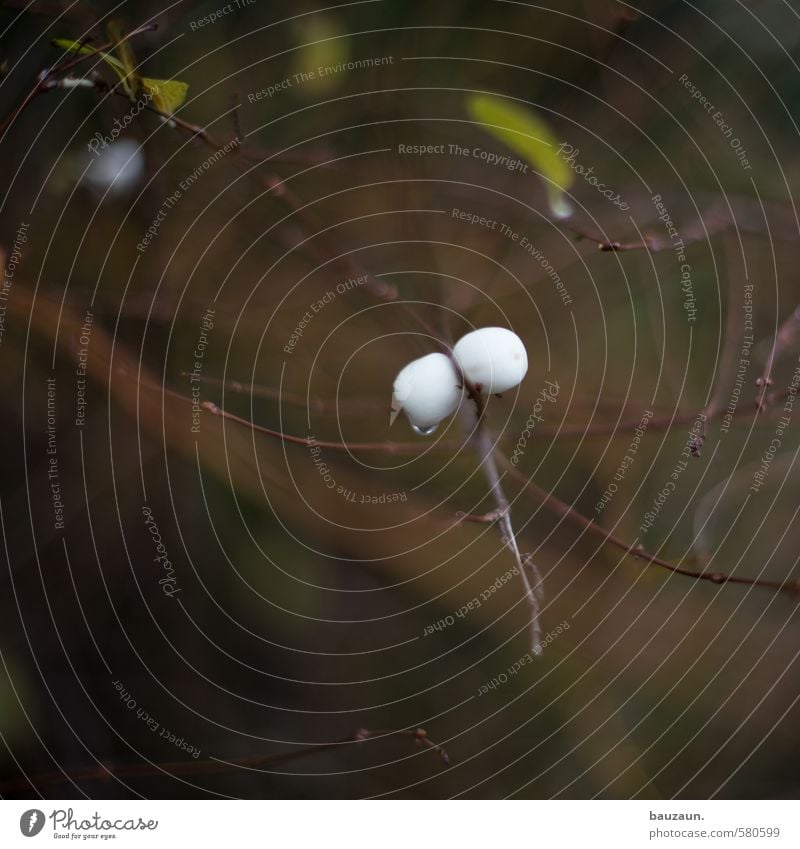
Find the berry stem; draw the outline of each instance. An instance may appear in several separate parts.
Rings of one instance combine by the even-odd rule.
[[[469,397],[475,405],[476,417],[475,438],[480,464],[496,506],[496,526],[499,530],[502,543],[513,556],[523,584],[526,600],[530,609],[530,629],[531,651],[536,655],[541,654],[541,635],[540,614],[541,580],[537,567],[529,556],[522,557],[517,541],[512,522],[510,505],[502,486],[502,477],[499,471],[495,455],[495,442],[487,422],[485,412],[485,401],[479,390],[472,386],[465,379],[464,384]],[[533,587],[526,571],[529,565],[537,583]]]

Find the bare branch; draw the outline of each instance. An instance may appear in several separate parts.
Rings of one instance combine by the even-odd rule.
[[[775,362],[787,348],[797,341],[797,335],[800,330],[800,304],[783,323],[777,331],[763,370],[761,377],[757,379],[756,384],[758,390],[756,405],[759,410],[763,409],[765,396],[773,382],[772,375]]]
[[[758,587],[795,594],[800,593],[800,579],[790,579],[786,581],[777,581],[737,576],[718,571],[696,570],[681,567],[648,552],[639,544],[629,544],[605,529],[557,497],[540,487],[521,473],[508,461],[503,458],[503,466],[510,477],[522,483],[526,493],[534,496],[549,509],[571,522],[619,549],[634,558],[684,576],[717,584],[731,583]]]
[[[198,375],[188,372],[180,372],[181,377],[190,377],[195,382],[222,388],[229,392],[250,396],[276,400],[291,405],[307,408],[316,413],[327,413],[360,415],[368,412],[373,413],[382,406],[385,406],[385,400],[374,397],[350,397],[339,399],[312,398],[288,392],[274,387]]]
[[[557,427],[537,427],[536,434],[561,439],[610,435],[621,435],[633,432],[640,426],[640,418],[620,422],[574,425],[568,425]],[[673,427],[692,425],[700,415],[705,415],[707,422],[721,417],[727,410],[716,408],[707,413],[699,412],[654,416],[649,420],[647,430],[651,432],[667,430]],[[762,401],[762,409],[768,409],[785,400],[791,394],[787,391],[773,392]],[[752,407],[740,404],[732,414],[732,418],[741,420],[751,415]]]
[[[108,42],[95,49],[92,53],[79,55],[62,64],[40,71],[36,83],[7,118],[0,125],[0,138],[37,96],[51,90],[57,86],[61,77],[80,64],[93,58],[100,59],[100,52],[106,51],[115,46],[112,42]],[[126,35],[123,40],[127,40],[142,33],[154,31],[158,28],[157,24],[146,24],[135,29]]]
[[[255,423],[247,419],[226,411],[210,401],[202,401],[199,406],[203,409],[212,414],[246,427],[256,432],[265,434],[282,440],[291,443],[310,447],[317,446],[328,450],[349,453],[356,450],[386,453],[391,455],[400,454],[417,454],[430,449],[432,446],[425,444],[390,442],[355,442],[347,443],[331,442],[308,437],[301,437],[281,432]],[[435,444],[437,448],[453,448],[452,444],[441,442]],[[191,399],[178,395],[182,400],[193,403]]]
[[[445,765],[449,765],[450,759],[445,749],[431,740],[424,728],[400,730],[375,730],[359,729],[351,736],[337,741],[308,746],[294,750],[228,761],[218,759],[194,760],[154,763],[103,764],[67,771],[46,773],[26,779],[18,779],[0,784],[0,790],[3,794],[60,784],[72,781],[106,781],[144,777],[167,777],[211,775],[228,773],[240,770],[258,770],[370,740],[391,737],[410,738],[416,745],[435,751]]]
[[[572,226],[568,228],[581,240],[588,240],[593,242],[597,245],[597,249],[602,252],[620,252],[643,249],[654,252],[665,250],[674,246],[673,240],[662,235],[657,236],[650,234],[645,235],[645,239],[632,242],[624,242],[608,239],[591,234]],[[681,241],[684,246],[707,239],[730,225],[731,219],[724,207],[719,203],[714,205],[697,219],[681,230]]]

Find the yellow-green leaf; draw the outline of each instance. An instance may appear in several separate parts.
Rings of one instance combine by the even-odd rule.
[[[129,94],[130,90],[126,83],[128,75],[123,65],[120,61],[110,54],[96,49],[88,45],[75,41],[67,39],[53,39],[53,45],[67,51],[84,55],[96,55],[101,58],[116,72]]]
[[[116,20],[110,20],[106,27],[107,34],[114,47],[125,74],[123,85],[129,95],[133,97],[140,89],[141,78],[138,72],[138,63],[129,41],[124,36],[121,23]]]
[[[143,89],[149,94],[156,109],[166,114],[172,114],[181,106],[187,97],[188,89],[188,84],[177,80],[159,80],[144,77],[140,79]]]
[[[120,31],[108,24],[109,37],[115,42],[117,51],[122,51],[123,61],[108,53],[96,49],[83,43],[67,39],[55,39],[52,43],[61,49],[82,55],[96,55],[103,59],[117,74],[127,94],[133,99],[143,90],[152,100],[153,106],[162,113],[171,114],[181,106],[187,97],[188,84],[177,80],[164,80],[137,76],[136,70],[137,66],[135,57],[127,42],[121,40]]]
[[[523,158],[544,176],[552,213],[558,217],[569,217],[572,211],[564,192],[572,185],[574,175],[566,161],[558,155],[558,142],[547,124],[530,109],[511,102],[498,96],[480,94],[469,97],[467,107],[472,119],[482,125],[484,130]]]

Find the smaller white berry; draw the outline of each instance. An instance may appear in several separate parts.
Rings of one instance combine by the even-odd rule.
[[[411,362],[401,370],[395,379],[390,420],[390,426],[400,411],[404,411],[415,432],[425,436],[434,432],[441,421],[457,409],[463,393],[460,377],[450,358],[443,353],[432,353]]]
[[[465,379],[486,396],[506,391],[518,385],[526,374],[528,366],[526,349],[520,337],[511,331],[501,327],[487,327],[468,333],[457,342],[453,349],[453,356]]]
[[[128,137],[109,144],[98,154],[85,157],[91,161],[91,166],[86,174],[86,182],[97,192],[108,192],[112,194],[123,194],[133,189],[143,178],[145,171],[145,160],[143,150],[139,143]]]

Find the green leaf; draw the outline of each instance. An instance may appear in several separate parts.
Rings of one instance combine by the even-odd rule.
[[[54,39],[52,42],[54,46],[64,50],[82,55],[96,55],[103,59],[118,75],[123,83],[125,84],[128,76],[122,63],[110,54],[96,49],[88,45],[75,41],[67,39]]]
[[[171,115],[182,105],[186,98],[188,91],[188,84],[177,80],[162,80],[143,77],[140,81],[142,86],[152,99],[154,106],[160,112]]]
[[[164,80],[138,76],[136,59],[127,41],[123,41],[118,27],[109,24],[108,31],[122,57],[122,61],[109,53],[97,50],[83,43],[67,39],[55,39],[52,43],[57,47],[66,51],[83,55],[96,55],[103,59],[117,74],[127,94],[133,99],[143,90],[151,97],[154,106],[158,111],[170,115],[185,101],[188,90],[188,84],[177,80]]]
[[[574,175],[566,161],[558,155],[558,142],[547,124],[531,110],[497,96],[480,94],[469,97],[467,105],[470,116],[488,133],[523,158],[544,177],[551,209],[554,215],[560,218],[570,217],[572,210],[564,193],[572,184]]]

